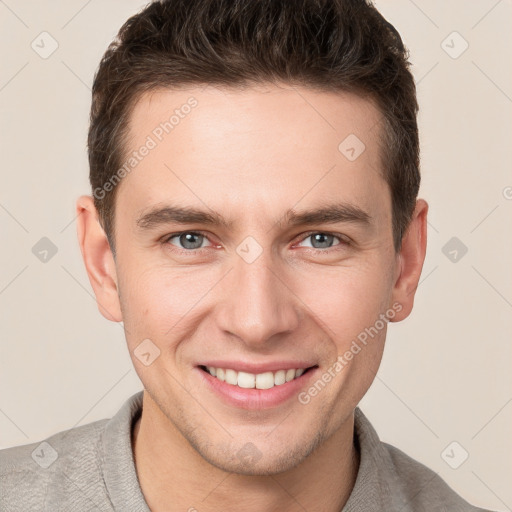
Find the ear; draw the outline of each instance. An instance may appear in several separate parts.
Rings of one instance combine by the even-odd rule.
[[[100,313],[107,319],[116,322],[123,321],[118,293],[117,278],[114,258],[106,235],[99,221],[99,216],[94,204],[92,196],[80,196],[76,202],[77,222],[77,232],[79,245],[91,285],[94,291]]]
[[[390,321],[398,322],[408,317],[412,310],[414,301],[414,297],[420,277],[426,253],[427,235],[427,219],[428,205],[426,201],[418,198],[410,223],[404,236],[403,237],[400,251],[397,257],[395,276],[395,280],[392,293],[392,304],[399,303],[403,307]]]

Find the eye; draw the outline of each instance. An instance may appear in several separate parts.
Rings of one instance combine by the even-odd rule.
[[[184,252],[189,252],[203,248],[203,242],[208,240],[206,236],[200,233],[196,232],[188,231],[190,232],[183,232],[172,234],[166,237],[163,241],[164,244],[168,243],[171,245],[176,246]],[[170,241],[174,239],[177,239],[179,246]]]
[[[342,245],[348,245],[349,241],[341,236],[329,233],[321,232],[312,232],[307,235],[303,240],[304,241],[311,240],[311,244],[312,245],[308,246],[314,249],[320,250],[320,252],[330,252],[330,248]],[[339,242],[332,244],[335,239],[339,239]]]

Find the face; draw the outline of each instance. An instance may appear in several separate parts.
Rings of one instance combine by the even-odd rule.
[[[132,112],[127,158],[137,151],[137,162],[117,187],[115,227],[116,248],[115,277],[128,346],[135,369],[161,416],[208,462],[227,471],[245,474],[273,474],[296,466],[345,424],[374,379],[381,359],[386,332],[386,318],[399,319],[408,308],[395,288],[401,262],[393,247],[390,190],[381,175],[379,146],[380,114],[369,101],[356,96],[271,85],[236,91],[211,87],[156,91],[141,97]],[[171,126],[163,124],[176,112]]]

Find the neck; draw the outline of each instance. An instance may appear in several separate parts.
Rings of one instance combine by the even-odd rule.
[[[144,391],[143,413],[134,426],[132,434],[132,444],[137,474],[145,499],[152,512],[170,512],[188,510],[202,512],[218,512],[233,509],[242,502],[244,511],[278,510],[285,512],[304,510],[311,512],[339,512],[345,504],[354,486],[359,466],[359,453],[353,442],[354,418],[353,413],[342,426],[299,465],[291,470],[273,475],[249,476],[226,472],[204,460],[157,407]]]

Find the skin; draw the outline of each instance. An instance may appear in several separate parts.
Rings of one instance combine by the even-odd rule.
[[[152,511],[230,511],[243,500],[244,511],[339,511],[346,502],[355,483],[360,457],[353,443],[354,410],[370,386],[379,367],[385,343],[386,326],[306,405],[294,397],[274,409],[251,410],[230,406],[203,384],[196,366],[200,359],[214,358],[256,362],[290,359],[315,361],[319,378],[363,331],[394,306],[400,308],[391,321],[401,321],[410,314],[426,251],[427,202],[419,198],[399,254],[393,248],[390,190],[382,177],[379,147],[380,114],[370,101],[351,94],[329,93],[283,85],[269,84],[242,90],[209,87],[153,91],[142,96],[131,112],[129,150],[137,150],[156,127],[193,95],[199,104],[118,184],[115,226],[116,258],[112,254],[90,196],[81,196],[77,202],[79,244],[101,314],[113,321],[123,321],[132,362],[144,386],[143,412],[133,431],[133,447],[137,472],[145,498]],[[213,210],[234,223],[230,230],[220,226],[168,223],[145,231],[137,227],[137,219],[152,206],[165,203]],[[339,201],[359,207],[371,216],[368,226],[356,222],[320,223],[310,226],[288,226],[283,219],[288,208],[300,211]],[[337,147],[351,133],[365,143],[365,151],[354,161],[349,161]],[[248,235],[263,248],[260,257],[248,264],[235,250]],[[138,345],[148,337],[161,353],[148,367],[133,354]],[[192,250],[172,234],[190,231],[203,233]],[[249,442],[258,448],[259,458],[244,462],[236,453]],[[316,242],[314,233],[334,234],[334,238]]]

